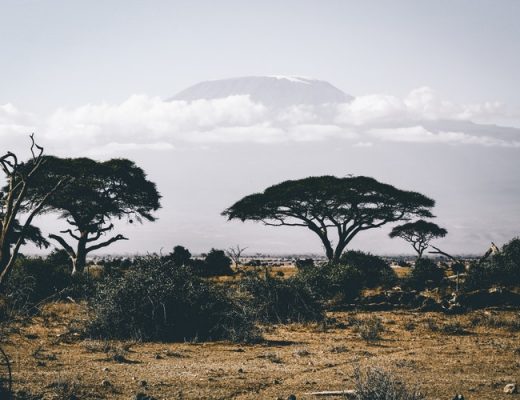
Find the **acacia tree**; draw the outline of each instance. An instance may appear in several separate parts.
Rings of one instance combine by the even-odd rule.
[[[390,222],[409,219],[414,216],[425,217],[433,217],[429,209],[435,205],[435,201],[417,192],[400,190],[391,185],[382,183],[370,177],[354,176],[339,178],[332,176],[322,176],[286,181],[268,188],[263,192],[246,196],[221,213],[231,219],[259,221],[270,226],[286,226],[307,227],[319,237],[325,249],[325,254],[330,261],[337,262],[346,247],[357,234],[363,231],[380,227]],[[333,240],[334,236],[336,240],[335,246]]]
[[[72,261],[72,274],[83,272],[86,262],[86,257],[88,253],[108,246],[115,242],[128,239],[119,233],[105,240],[101,239],[114,228],[112,220],[126,218],[129,223],[155,220],[152,212],[160,209],[160,196],[154,183],[148,180],[143,170],[127,159],[113,159],[102,163],[88,158],[63,159],[54,157],[46,157],[46,169],[37,174],[38,182],[35,190],[44,193],[48,186],[65,176],[71,176],[74,180],[65,187],[59,196],[52,196],[45,207],[46,212],[56,212],[70,225],[69,229],[59,232],[65,234],[77,242],[75,246],[69,244],[63,236],[51,233],[48,237],[54,240],[69,254]]]
[[[34,183],[35,175],[41,171],[44,164],[43,147],[36,144],[33,133],[30,137],[32,157],[30,161],[30,167],[24,167],[24,164],[19,162],[18,157],[13,153],[8,151],[0,157],[0,166],[6,180],[6,184],[0,192],[0,287],[4,284],[18,254],[20,247],[28,241],[32,241],[39,246],[45,246],[49,244],[42,236],[40,230],[32,225],[33,218],[40,213],[51,195],[57,191],[67,178],[63,177],[55,181],[37,196],[31,195],[30,190]],[[23,223],[19,223],[18,216],[24,213],[28,215]]]
[[[448,233],[446,229],[440,227],[434,223],[421,220],[408,223],[394,227],[389,235],[392,238],[399,237],[411,244],[414,249],[418,254],[418,258],[421,258],[423,253],[428,247],[431,240],[443,237]]]

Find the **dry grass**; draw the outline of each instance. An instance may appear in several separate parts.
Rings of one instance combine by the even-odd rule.
[[[82,399],[129,399],[142,392],[160,399],[285,399],[292,393],[299,399],[311,399],[304,394],[312,391],[354,389],[355,367],[368,365],[383,367],[411,385],[417,385],[427,399],[451,399],[457,393],[463,393],[467,399],[491,400],[511,398],[501,392],[506,383],[520,381],[520,338],[518,332],[510,329],[510,324],[499,321],[515,321],[518,313],[510,311],[493,312],[493,320],[484,321],[481,312],[458,316],[402,311],[370,313],[354,313],[336,312],[328,315],[336,320],[325,331],[318,325],[293,324],[266,329],[264,343],[253,345],[240,345],[225,343],[143,343],[88,341],[75,336],[69,331],[70,319],[86,318],[79,305],[73,304],[48,305],[45,317],[36,317],[31,323],[19,326],[17,332],[5,338],[3,346],[14,362],[15,389],[42,395],[44,400],[72,394]],[[374,317],[379,317],[386,329],[378,341],[364,341],[356,331],[359,321],[369,320]],[[120,354],[132,363],[116,361],[113,354]]]

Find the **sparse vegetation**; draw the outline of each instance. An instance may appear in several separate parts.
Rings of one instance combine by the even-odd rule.
[[[359,337],[366,341],[368,343],[376,341],[381,339],[381,335],[385,330],[382,319],[373,315],[372,317],[358,320],[354,323],[354,331],[358,333]]]
[[[425,398],[417,389],[410,388],[390,372],[384,369],[376,367],[369,367],[364,369],[357,368],[355,372],[356,400],[421,400]]]

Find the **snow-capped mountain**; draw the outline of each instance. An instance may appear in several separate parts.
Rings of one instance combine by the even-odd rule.
[[[209,99],[223,98],[234,95],[249,95],[252,100],[273,109],[286,107],[294,105],[314,105],[344,103],[352,100],[352,96],[345,93],[331,84],[325,81],[301,77],[283,76],[250,76],[244,77],[206,81],[193,85],[174,96],[171,100],[182,100],[191,101],[201,99]]]

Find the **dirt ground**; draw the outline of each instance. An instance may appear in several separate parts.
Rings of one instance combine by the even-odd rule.
[[[327,326],[294,324],[264,328],[265,344],[243,345],[227,343],[144,343],[91,341],[80,338],[71,327],[71,320],[82,313],[81,306],[70,304],[50,304],[39,317],[13,330],[1,344],[13,362],[15,390],[41,395],[43,399],[132,399],[140,392],[161,399],[285,399],[292,393],[299,399],[315,398],[305,393],[322,390],[339,390],[352,388],[354,367],[368,365],[385,367],[410,384],[416,384],[428,399],[452,399],[456,393],[463,393],[466,399],[503,399],[517,397],[502,393],[504,385],[511,382],[520,382],[520,334],[505,327],[474,326],[471,321],[484,312],[475,312],[460,316],[402,311],[369,313],[338,312],[328,314],[331,319]],[[352,325],[353,320],[375,316],[381,317],[385,330],[380,340],[368,343],[359,337]],[[515,311],[486,311],[499,319],[513,318]]]

